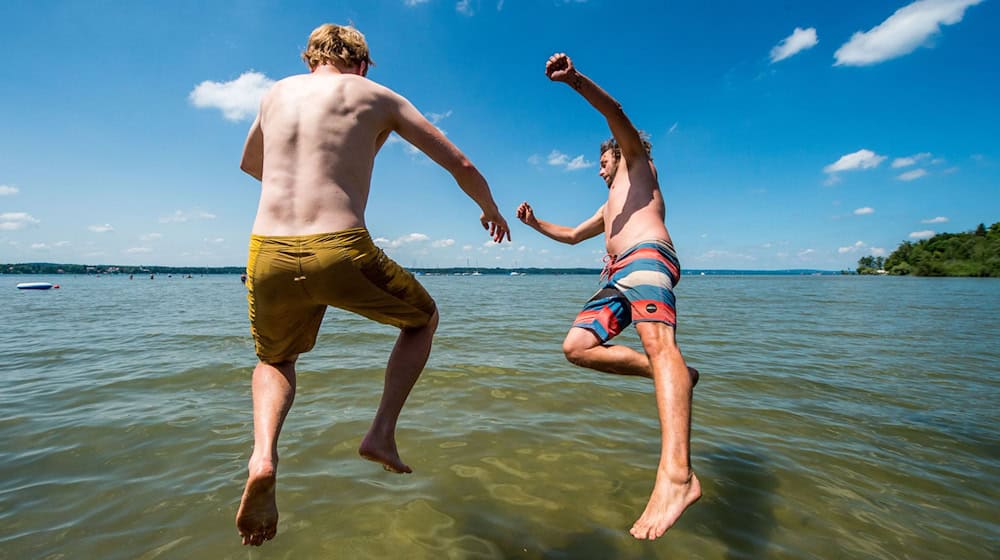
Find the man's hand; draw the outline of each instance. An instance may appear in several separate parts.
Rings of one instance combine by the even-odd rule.
[[[570,58],[564,53],[556,53],[549,58],[546,64],[546,74],[550,80],[569,83],[570,79],[574,77],[577,73]]]
[[[511,240],[509,227],[506,221],[496,208],[488,213],[484,212],[481,214],[480,221],[483,226],[488,232],[493,241],[499,243],[503,241],[505,236],[509,242]]]
[[[537,226],[537,220],[534,215],[531,206],[526,202],[522,202],[516,212],[517,217],[523,223],[533,228]]]

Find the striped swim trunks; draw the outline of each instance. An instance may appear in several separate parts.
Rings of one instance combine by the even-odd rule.
[[[673,289],[680,280],[680,266],[673,245],[667,241],[656,240],[639,243],[617,257],[612,256],[602,275],[602,286],[586,304],[575,320],[573,326],[590,330],[604,343],[620,333],[632,322],[662,322],[676,328],[676,307]]]

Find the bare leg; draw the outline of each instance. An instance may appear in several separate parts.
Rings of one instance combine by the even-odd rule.
[[[395,439],[395,430],[400,413],[411,390],[422,372],[430,353],[433,337],[438,324],[438,314],[436,310],[429,323],[422,327],[410,329],[402,329],[387,364],[383,392],[380,404],[372,425],[363,440],[359,449],[359,454],[366,459],[381,463],[386,470],[399,473],[409,473],[413,470],[401,461],[397,449]]]
[[[574,327],[568,333],[563,344],[563,350],[566,357],[573,364],[602,372],[621,375],[638,376],[653,379],[649,357],[623,345],[601,345],[599,340],[593,332],[585,328]],[[692,386],[697,384],[700,376],[698,370],[692,367],[687,367],[692,382]]]
[[[259,363],[253,372],[252,388],[254,417],[254,447],[248,466],[249,474],[236,518],[236,523],[244,545],[258,546],[274,537],[277,531],[278,513],[275,496],[278,437],[285,419],[294,399],[296,377],[295,377],[294,359],[276,364]]]
[[[692,380],[675,340],[673,328],[663,323],[645,322],[636,325],[652,368],[657,406],[661,430],[661,453],[653,491],[644,512],[629,531],[637,539],[655,539],[663,535],[677,520],[686,509],[701,497],[700,484],[690,466],[690,435]]]

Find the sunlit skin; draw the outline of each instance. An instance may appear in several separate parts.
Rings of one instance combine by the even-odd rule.
[[[395,132],[448,171],[461,189],[480,207],[479,221],[494,243],[510,238],[509,227],[496,205],[487,182],[463,153],[404,97],[366,78],[369,66],[365,61],[349,64],[336,58],[316,64],[308,73],[279,80],[265,95],[245,143],[241,169],[262,182],[258,211],[252,233],[263,236],[294,236],[338,231],[365,226],[365,214],[375,156],[390,134]],[[293,403],[296,385],[295,363],[297,355],[276,363],[259,362],[253,373],[254,448],[248,464],[248,475],[235,522],[244,545],[259,546],[276,535],[279,515],[276,500],[278,454],[277,447],[282,425]],[[369,429],[359,445],[358,454],[394,473],[409,473],[413,470],[400,458],[395,436],[398,417],[427,360],[439,319],[436,310],[424,326],[401,329],[387,364],[381,401]]]
[[[642,342],[644,354],[622,345],[603,344],[593,331],[577,327],[571,328],[563,343],[563,351],[569,361],[579,366],[613,374],[645,377],[653,380],[661,435],[661,452],[653,489],[645,509],[629,531],[636,539],[655,539],[661,537],[701,495],[700,483],[690,466],[689,448],[692,389],[699,379],[698,371],[687,366],[676,343],[674,328],[664,322],[638,322],[635,326]],[[559,242],[572,244],[604,234],[608,255],[617,255],[641,242],[653,240],[671,241],[664,222],[665,211],[656,171],[639,134],[615,100],[587,77],[577,71],[569,57],[561,53],[549,57],[545,72],[552,81],[567,83],[605,117],[620,150],[619,157],[612,148],[601,153],[599,174],[608,188],[608,200],[590,217],[575,227],[562,226],[538,219],[527,201],[518,206],[516,215],[526,225]]]

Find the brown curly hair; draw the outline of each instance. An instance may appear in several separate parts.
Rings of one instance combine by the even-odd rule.
[[[311,70],[323,64],[330,64],[338,62],[350,67],[358,66],[363,62],[370,66],[374,66],[364,35],[352,26],[342,26],[328,23],[319,26],[311,32],[306,50],[302,53],[302,58]]]
[[[612,150],[616,161],[621,158],[621,150],[615,138],[612,137],[602,143],[600,147],[600,155],[603,155],[607,150]],[[640,131],[640,138],[650,160],[652,161],[651,151],[652,146],[648,139],[650,137],[647,133]]]

